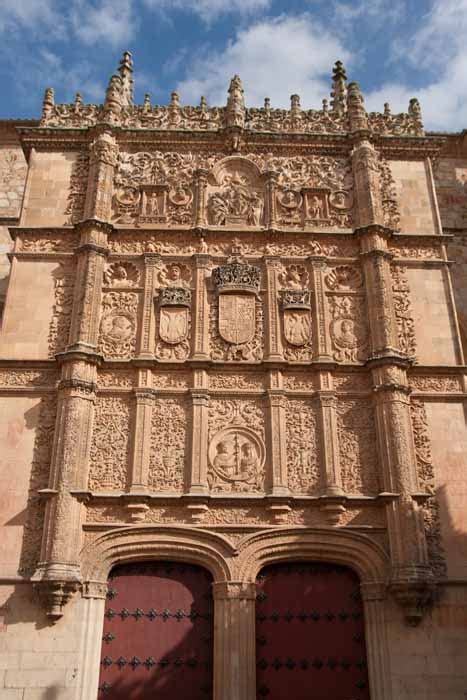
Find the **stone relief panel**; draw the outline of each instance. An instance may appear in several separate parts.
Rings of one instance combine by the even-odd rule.
[[[423,401],[411,400],[411,415],[416,455],[418,476],[421,492],[431,493],[431,497],[422,508],[424,519],[429,560],[436,576],[443,578],[447,575],[447,569],[442,540],[439,504],[435,495],[435,479],[427,417]]]
[[[24,526],[23,543],[19,565],[18,574],[25,576],[33,575],[40,558],[41,544],[44,522],[45,502],[38,493],[38,490],[49,487],[49,477],[56,417],[56,395],[45,395],[41,398],[38,408],[38,416],[31,469],[27,506],[27,516]]]
[[[288,371],[284,373],[283,378],[284,388],[289,391],[299,391],[312,392],[318,389],[318,380],[316,376],[304,371]]]
[[[157,332],[155,353],[157,358],[166,361],[182,361],[188,358],[190,354],[191,324],[191,291],[190,287],[192,276],[191,270],[188,265],[176,262],[161,264],[156,276],[156,322]]]
[[[261,492],[264,488],[265,471],[264,467],[266,458],[265,441],[264,409],[260,400],[250,399],[237,400],[225,399],[210,400],[209,409],[208,483],[211,490],[217,492]]]
[[[75,271],[75,264],[71,261],[60,262],[52,274],[54,279],[54,303],[52,309],[52,315],[49,327],[48,341],[49,357],[54,357],[55,354],[64,350],[68,342],[70,327],[72,309]]]
[[[368,350],[368,329],[366,304],[363,285],[363,275],[358,267],[350,265],[342,265],[331,268],[325,276],[325,283],[328,290],[327,295],[331,318],[329,330],[333,349],[333,356],[336,361],[342,363],[356,363],[365,361]]]
[[[232,227],[259,226],[264,223],[264,212],[265,208],[264,187],[259,169],[256,164],[247,158],[233,156],[225,159],[215,166],[212,173],[212,182],[208,185],[207,200],[208,221],[211,225]]]
[[[134,371],[120,370],[98,370],[97,383],[98,388],[116,388],[129,389],[136,385],[136,375]]]
[[[359,373],[354,372],[350,373],[335,373],[333,376],[333,386],[336,391],[355,391],[370,392],[372,389],[372,381],[371,376],[367,373]]]
[[[159,389],[185,389],[191,386],[192,383],[191,378],[191,373],[178,370],[174,372],[166,371],[152,371],[152,375],[153,387]]]
[[[401,228],[401,221],[399,205],[395,180],[393,177],[391,168],[387,160],[380,156],[379,164],[380,180],[380,191],[382,204],[384,225],[394,231],[398,232]]]
[[[155,152],[119,153],[114,181],[113,216],[115,223],[132,225],[159,224],[190,225],[193,219],[194,184],[193,180],[195,169],[200,165],[194,153],[165,152],[155,151]]]
[[[186,442],[187,438],[187,404],[184,398],[165,398],[156,400],[152,411],[148,484],[151,490],[159,492],[163,491],[179,493],[183,491],[185,476],[185,456],[187,452]]]
[[[405,268],[394,265],[391,268],[393,299],[398,333],[399,349],[411,356],[416,356],[416,339],[409,283],[407,277]]]
[[[209,388],[215,390],[238,389],[260,391],[264,390],[264,386],[265,378],[263,374],[258,372],[210,372],[209,377]]]
[[[71,167],[70,183],[67,206],[65,212],[68,218],[66,223],[71,225],[77,223],[83,218],[84,214],[85,201],[89,169],[89,154],[84,152],[78,154]]]
[[[89,489],[93,491],[116,491],[124,490],[127,484],[129,461],[130,461],[131,417],[130,398],[125,396],[98,396],[95,408],[94,423],[90,453]]]
[[[0,387],[46,387],[51,388],[55,387],[59,379],[59,373],[55,370],[15,370],[8,369],[4,370],[0,370]]]
[[[307,269],[301,265],[292,264],[286,267],[279,275],[279,282],[281,286],[280,299],[284,345],[284,356],[287,361],[310,361],[312,357],[312,329],[311,298],[309,288],[309,277]]]
[[[99,348],[105,358],[124,360],[129,359],[134,356],[136,343],[137,317],[139,298],[138,293],[113,291],[103,294],[99,339]]]
[[[345,492],[351,494],[376,495],[379,491],[379,470],[376,446],[376,433],[373,406],[370,400],[340,400],[337,405],[339,448],[342,484]]]
[[[18,237],[15,248],[16,252],[37,253],[68,253],[73,252],[78,245],[78,236],[75,231],[59,231],[55,230],[49,231],[45,231],[42,229],[39,233],[33,230],[23,231]]]
[[[8,148],[0,150],[0,214],[4,217],[16,217],[19,213],[22,200],[27,171],[27,167],[24,156],[20,148]]]
[[[285,226],[306,226],[330,228],[351,228],[353,220],[353,179],[350,162],[347,158],[338,158],[327,156],[296,156],[294,157],[268,157],[266,162],[267,168],[278,173],[276,203],[278,223]]]
[[[452,376],[440,375],[436,376],[430,375],[409,375],[409,385],[412,390],[421,392],[434,393],[455,393],[462,392],[463,390],[461,378],[457,376]]]
[[[320,484],[318,445],[316,429],[317,422],[316,411],[309,401],[298,399],[288,399],[286,403],[286,429],[288,484],[292,493],[312,495],[318,492]]]

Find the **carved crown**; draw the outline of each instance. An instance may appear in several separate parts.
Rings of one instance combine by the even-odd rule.
[[[260,286],[260,269],[247,263],[236,257],[230,257],[226,264],[215,268],[212,273],[212,278],[218,293],[222,293],[240,291],[257,294]]]
[[[307,290],[289,290],[283,290],[281,294],[281,301],[282,309],[311,309],[310,296],[310,292]]]
[[[191,304],[191,290],[180,287],[166,287],[159,290],[159,299],[158,297],[159,306],[185,306],[189,307]]]

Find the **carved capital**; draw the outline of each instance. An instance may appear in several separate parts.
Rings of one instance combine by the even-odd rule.
[[[239,600],[255,600],[256,596],[256,588],[255,583],[251,582],[235,581],[231,581],[227,582],[217,582],[213,583],[213,596],[215,600],[230,600],[234,599]]]

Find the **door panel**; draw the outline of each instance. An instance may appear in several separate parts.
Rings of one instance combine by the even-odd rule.
[[[106,604],[98,700],[173,700],[188,698],[195,700],[209,700],[212,696],[212,656],[213,634],[212,599],[212,579],[209,573],[200,567],[169,562],[150,562],[118,566],[111,574]]]
[[[358,577],[348,568],[332,565],[308,563],[275,564],[262,570],[257,580],[256,631],[257,699],[278,700],[369,700],[363,614]]]

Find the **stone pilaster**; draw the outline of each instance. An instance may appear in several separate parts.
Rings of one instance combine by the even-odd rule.
[[[143,493],[147,491],[148,485],[148,477],[150,446],[151,424],[154,399],[153,393],[148,388],[139,388],[135,390],[135,401],[136,405],[135,416],[135,423],[132,458],[131,468],[129,482],[129,487],[130,493]]]
[[[389,501],[386,507],[391,555],[392,572],[390,586],[396,598],[404,608],[406,619],[411,624],[417,624],[433,596],[433,577],[428,561],[423,515],[417,502],[419,492],[416,457],[410,414],[410,402],[405,370],[397,366],[386,366],[374,370],[376,423],[380,452],[383,492],[398,495]]]
[[[155,339],[155,322],[154,299],[154,294],[156,270],[161,260],[160,256],[149,253],[145,253],[144,258],[145,269],[144,276],[144,288],[142,318],[139,345],[139,358],[153,359],[154,355],[153,351]]]
[[[337,424],[337,402],[335,394],[329,388],[329,372],[320,372],[320,383],[321,389],[317,392],[316,403],[318,412],[320,443],[321,467],[320,471],[322,475],[322,496],[339,497],[344,496],[341,477],[339,448]]]
[[[282,377],[280,371],[272,371],[270,378],[270,383],[272,388],[267,391],[267,403],[269,415],[269,437],[268,435],[269,449],[266,451],[270,454],[271,470],[269,477],[270,486],[272,495],[285,496],[289,495],[287,467],[286,436],[286,408],[285,404],[286,400],[284,391],[282,389]]]
[[[77,225],[81,235],[80,246],[77,251],[78,259],[69,342],[68,350],[84,352],[95,352],[97,348],[101,302],[102,286],[105,262],[108,252],[107,239],[111,229],[110,225],[94,221],[86,221]]]
[[[204,369],[196,371],[195,381],[196,387],[191,391],[192,401],[192,423],[191,446],[191,460],[189,480],[189,494],[206,494],[208,491],[207,476],[208,436],[208,419],[209,397],[207,390],[207,375]]]
[[[390,262],[393,256],[388,250],[385,232],[379,227],[370,227],[361,232],[361,255],[365,281],[371,343],[371,356],[376,357],[386,354],[398,354],[397,328],[393,300]]]
[[[315,357],[314,358],[316,362],[328,362],[333,361],[329,329],[330,322],[328,306],[326,300],[324,278],[326,267],[326,262],[323,257],[315,256],[311,256],[309,260],[311,267],[312,282],[314,293],[315,302],[313,318],[313,330]]]
[[[352,166],[354,178],[356,203],[355,209],[356,227],[360,228],[373,225],[383,225],[383,213],[380,190],[380,185],[379,162],[378,155],[372,144],[367,139],[363,138],[356,141],[352,154]]]
[[[266,337],[267,341],[266,354],[266,360],[271,361],[279,361],[283,360],[283,354],[280,313],[279,306],[279,288],[278,275],[281,265],[279,257],[265,256],[267,287],[267,310],[268,315],[267,332]]]
[[[91,145],[90,154],[90,165],[86,195],[84,219],[96,219],[102,221],[110,221],[114,171],[117,162],[118,148],[115,138],[111,133],[104,131],[96,136]]]
[[[44,600],[48,615],[53,622],[62,616],[62,607],[80,583],[81,504],[77,496],[86,489],[95,395],[96,368],[90,362],[64,358],[62,377],[58,392],[58,403],[49,481],[49,487],[44,495],[48,497],[46,508],[40,562],[33,578],[39,593]]]
[[[209,359],[209,306],[207,296],[206,279],[208,274],[210,261],[210,256],[202,254],[194,255],[195,260],[196,276],[195,282],[196,286],[195,306],[194,315],[194,359],[201,360],[205,360]]]
[[[213,583],[213,594],[215,607],[214,662],[214,699],[219,700],[254,700],[256,696],[255,657],[255,584],[232,581]]]

